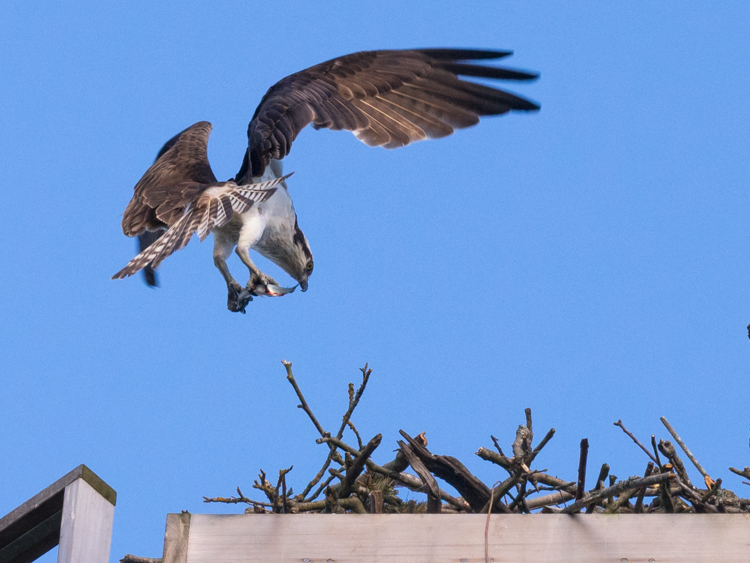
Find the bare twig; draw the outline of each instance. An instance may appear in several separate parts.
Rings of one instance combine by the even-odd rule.
[[[313,500],[317,498],[327,485],[327,483],[322,484],[308,500],[307,496],[314,486],[317,485],[325,474],[331,463],[335,455],[337,455],[335,448],[331,448],[322,467],[316,475],[308,484],[300,495],[300,501],[309,500]]]
[[[329,434],[323,428],[315,416],[312,410],[309,406],[300,388],[292,371],[292,363],[283,359],[282,361],[287,373],[287,379],[292,386],[300,402],[297,408],[301,408],[308,416],[321,436],[325,436]],[[336,461],[343,463],[338,456],[334,447],[331,447],[329,454],[324,463],[323,467],[303,491],[300,498],[304,500],[307,495],[323,476],[332,461]]]
[[[660,417],[661,421],[690,460],[698,470],[703,477],[709,487],[713,484],[713,481],[694,456],[687,447],[671,425],[670,424],[665,417]]]
[[[681,459],[677,454],[673,444],[669,441],[660,440],[658,445],[659,449],[669,460],[680,477],[687,485],[692,486],[692,485],[684,465]]]
[[[661,463],[659,454],[655,437],[652,433],[651,438],[651,443],[654,454],[654,458],[657,466],[660,471],[664,470],[663,469],[663,465]]]
[[[584,506],[610,496],[616,496],[627,490],[635,489],[652,485],[664,483],[673,478],[670,474],[666,473],[664,474],[659,474],[645,478],[631,478],[620,482],[606,489],[601,490],[588,495],[563,509],[564,513],[572,514],[577,512]]]
[[[542,440],[533,451],[529,463],[535,458],[548,442],[549,442],[556,432],[554,428],[550,429]]]
[[[507,470],[511,475],[515,475],[518,471],[518,467],[514,466],[514,462],[508,458],[485,448],[479,448],[475,455],[483,459],[499,465]],[[575,494],[576,487],[576,483],[564,481],[556,477],[539,472],[534,472],[532,480],[558,489],[562,489]],[[541,442],[536,451],[544,445]]]
[[[302,393],[292,372],[292,363],[282,359],[282,363],[286,369],[287,375],[287,379],[292,386],[300,401],[300,405],[297,407],[304,410],[318,431],[321,436],[325,436],[327,433],[322,427],[307,403],[306,399]]]
[[[314,493],[310,495],[309,499],[303,499],[303,501],[311,502],[313,501],[324,492],[327,487],[328,487],[335,477],[335,475],[331,474],[320,484]],[[331,470],[326,467],[330,473]]]
[[[211,498],[204,496],[204,503],[219,503],[234,504],[241,503],[257,505],[261,505],[270,507],[273,505],[266,503],[258,502],[250,499],[244,496],[239,487],[236,488],[238,495],[239,496],[226,498],[227,497],[217,497]]]
[[[482,447],[480,447],[475,454],[476,455],[483,459],[499,465],[508,471],[512,473],[513,465],[513,460],[500,453],[500,454],[497,453]]]
[[[410,444],[402,441],[397,442],[408,461],[410,465],[420,478],[424,484],[428,495],[428,499],[432,499],[433,503],[430,507],[432,510],[439,511],[439,506],[435,505],[434,500],[439,500],[439,488],[437,482],[430,472],[425,466]]]
[[[345,499],[341,499],[337,502],[340,506],[353,512],[359,514],[366,514],[367,512],[363,504],[360,499],[356,496],[352,496]]]
[[[370,440],[366,446],[361,449],[355,457],[350,467],[347,468],[345,476],[341,483],[339,497],[346,497],[350,494],[353,484],[365,468],[365,464],[374,451],[380,445],[383,435],[379,434]]]
[[[576,491],[576,482],[568,482],[553,476],[542,473],[535,473],[534,478],[537,482],[545,484],[564,491],[569,492],[574,495]]]
[[[489,498],[490,490],[485,484],[474,475],[458,460],[450,456],[432,454],[420,441],[411,437],[401,429],[400,435],[407,440],[427,469],[437,477],[444,480],[456,489],[475,511],[481,510]]]
[[[653,462],[658,464],[656,457],[644,446],[639,441],[633,434],[626,429],[620,418],[617,422],[613,423],[616,426],[620,427],[626,435],[627,435],[640,447]]]
[[[291,465],[288,469],[280,470],[279,473],[279,479],[276,488],[276,492],[278,496],[280,486],[282,490],[281,497],[281,513],[285,514],[287,510],[287,501],[286,478],[286,474],[290,472],[294,468]]]
[[[354,395],[350,394],[350,398],[348,410],[347,410],[342,419],[341,425],[336,435],[338,439],[342,438],[345,429],[364,392],[373,369],[368,369],[368,364],[365,364],[364,368],[360,368],[362,375],[362,382]]]
[[[620,495],[617,500],[610,503],[609,502],[605,511],[607,513],[617,513],[619,509],[627,504],[632,496],[638,492],[643,489],[634,488],[623,491]],[[636,479],[640,477],[631,477],[631,479]]]
[[[533,435],[532,417],[530,408],[526,408],[525,411],[526,421],[526,425],[529,434],[528,439],[528,445],[530,450],[533,439],[534,433]]]
[[[383,468],[387,470],[392,471],[399,473],[403,471],[409,467],[408,462],[403,454],[400,450],[396,450],[396,454],[395,458],[391,461],[383,464]]]
[[[502,453],[502,449],[499,446],[496,438],[492,436],[493,441],[499,453],[496,453],[486,448],[480,447],[476,454],[483,459],[499,465],[511,473],[514,471],[514,462],[519,461],[507,457]],[[526,465],[530,464],[555,434],[555,428],[549,430],[543,439],[531,453],[526,455],[526,459],[523,460]],[[525,427],[520,426],[517,432],[522,432]]]
[[[402,484],[411,490],[418,492],[424,492],[424,486],[420,479],[411,475],[390,470],[376,464],[369,459],[365,462],[368,470],[388,477]],[[453,497],[440,488],[440,498],[453,505],[458,509],[463,511],[470,510],[469,504],[463,499]],[[316,440],[316,442],[321,443],[327,442],[333,444],[337,447],[354,455],[358,453],[356,449],[333,437],[324,437]]]
[[[519,485],[519,491],[515,498],[508,508],[511,512],[519,508],[522,513],[531,513],[526,503],[527,490],[526,490],[529,480],[530,482],[536,472],[532,472],[524,475]]]
[[[347,411],[343,416],[341,425],[336,435],[337,439],[341,439],[344,431],[347,426],[351,428],[357,438],[360,448],[362,448],[362,443],[361,438],[355,426],[350,420],[352,414],[359,402],[369,380],[372,370],[368,368],[368,364],[363,368],[359,368],[362,372],[363,380],[355,394],[353,388],[353,384],[349,383],[349,403]],[[291,371],[291,363],[284,361],[283,364],[287,370],[287,378],[293,386],[301,402],[300,408],[303,408],[308,414],[321,435],[324,436],[328,434],[317,421],[303,396]],[[306,487],[301,495],[303,499],[307,496],[312,489],[322,478],[332,461],[341,462],[333,446],[331,448],[329,455],[325,461],[323,466],[315,477]],[[314,499],[326,488],[321,486],[311,498]]]
[[[612,475],[609,475],[609,481],[610,487],[614,487],[617,481],[617,477],[618,476],[610,474]],[[608,498],[608,502],[612,502],[613,500],[610,494],[610,498]]]
[[[586,470],[588,450],[589,445],[588,440],[585,438],[581,440],[580,447],[580,451],[578,473],[576,496],[577,501],[581,499],[585,491]]]
[[[646,491],[646,487],[642,487],[639,491],[634,510],[637,513],[643,512],[643,502]],[[654,462],[649,462],[646,469],[644,473],[644,477],[648,477],[652,474],[654,467]]]
[[[605,463],[601,466],[594,490],[595,491],[601,490],[604,486],[604,481],[607,477],[610,469],[609,465]],[[590,504],[586,509],[586,513],[593,513],[595,506],[595,504]]]
[[[308,502],[296,502],[291,504],[290,511],[292,513],[299,513],[313,511],[320,511],[325,509],[326,504],[326,500],[318,500],[320,501]]]
[[[383,512],[383,494],[382,490],[371,490],[368,495],[369,505],[369,511],[374,514],[378,514]]]
[[[742,470],[737,469],[730,466],[729,470],[734,473],[745,478],[750,479],[750,467],[746,467]]]
[[[480,510],[480,514],[486,511],[492,511],[496,509],[506,513],[510,512],[506,506],[502,503],[502,497],[506,495],[511,488],[521,479],[521,474],[509,476],[505,481],[495,483],[492,488],[496,491],[491,493],[490,498],[485,506]]]
[[[503,455],[501,456],[506,457],[501,448],[498,442],[498,439],[493,435],[491,435],[491,438],[494,444],[500,455]]]
[[[609,464],[604,463],[600,469],[600,472],[597,478],[597,482],[595,486],[595,490],[599,490],[604,487],[604,483],[609,474],[610,468]]]
[[[675,513],[675,508],[674,503],[672,499],[670,485],[668,482],[661,482],[658,486],[659,498],[667,513]],[[664,472],[660,475],[672,475],[676,479],[676,474],[669,472]]]
[[[562,504],[570,500],[574,499],[575,495],[564,491],[560,491],[547,495],[531,499],[527,501],[528,508],[532,510],[538,508],[550,505]]]
[[[355,435],[356,438],[358,442],[358,446],[361,450],[364,444],[358,431],[355,426],[351,420],[348,420],[347,423],[348,426],[352,431]]]

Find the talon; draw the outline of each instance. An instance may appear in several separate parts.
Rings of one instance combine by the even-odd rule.
[[[233,282],[228,285],[228,298],[227,307],[230,312],[240,312],[244,314],[246,313],[245,308],[249,301],[252,301],[252,297],[244,291],[242,287],[237,282]]]
[[[263,273],[259,274],[261,275],[251,277],[246,286],[246,290],[252,294],[257,296],[270,295],[274,294],[269,290],[269,286],[278,286],[278,283],[271,277]]]

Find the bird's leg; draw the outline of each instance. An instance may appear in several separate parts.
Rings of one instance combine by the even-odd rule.
[[[241,260],[248,268],[250,272],[250,277],[245,288],[246,291],[253,295],[264,295],[268,293],[268,284],[278,286],[278,283],[271,277],[264,273],[254,264],[249,255],[249,249],[241,245],[237,245],[236,252]]]
[[[233,312],[240,312],[245,313],[245,307],[252,299],[251,295],[242,296],[243,290],[242,286],[233,278],[227,266],[226,261],[234,247],[234,242],[231,237],[222,232],[215,232],[213,253],[214,263],[227,284],[228,294],[227,309]]]
[[[241,299],[241,295],[244,291],[241,285],[232,277],[225,260],[221,255],[214,255],[214,262],[227,283],[228,293],[227,309],[233,312],[240,312],[245,313],[245,307],[252,299],[251,295],[244,299]]]

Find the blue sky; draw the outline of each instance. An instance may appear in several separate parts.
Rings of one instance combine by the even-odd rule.
[[[239,484],[247,494],[260,467],[272,474],[294,463],[291,484],[301,490],[325,455],[285,379],[281,359],[292,360],[297,378],[324,426],[336,428],[346,405],[346,385],[368,361],[375,373],[354,421],[366,439],[379,432],[385,437],[375,460],[390,460],[400,430],[426,432],[433,452],[454,455],[489,483],[502,475],[473,454],[496,434],[508,446],[527,406],[532,408],[538,435],[553,425],[558,432],[537,462],[556,476],[574,478],[580,438],[589,438],[591,472],[606,460],[620,478],[642,472],[648,460],[612,423],[621,418],[639,437],[668,437],[658,418],[666,415],[710,474],[746,497],[745,486],[726,467],[750,465],[748,430],[750,343],[748,193],[750,5],[744,2],[641,3],[545,2],[375,2],[353,6],[331,2],[136,2],[6,3],[0,11],[0,236],[0,319],[0,514],[4,514],[82,462],[118,490],[111,561],[128,553],[159,557],[167,512],[239,512],[239,508],[202,504],[202,496],[230,495]],[[508,65],[542,72],[540,81],[508,87],[543,104],[541,113],[494,118],[444,139],[393,151],[368,148],[348,134],[305,130],[284,163],[300,221],[314,251],[316,268],[308,292],[252,302],[244,316],[227,312],[225,284],[211,262],[211,244],[194,242],[162,264],[160,290],[149,290],[139,279],[109,280],[134,254],[134,245],[120,230],[121,215],[136,183],[166,139],[198,120],[214,123],[208,154],[219,179],[233,177],[241,162],[247,124],[266,88],[293,71],[356,50],[440,46],[513,49]],[[264,260],[268,273],[291,281]]]

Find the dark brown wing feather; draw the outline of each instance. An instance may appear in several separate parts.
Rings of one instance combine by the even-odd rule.
[[[154,231],[167,228],[179,218],[188,204],[210,185],[217,182],[209,164],[207,154],[207,144],[212,125],[207,122],[198,122],[180,133],[165,144],[155,162],[134,187],[134,195],[123,215],[122,227],[125,234],[132,237],[148,231]]]
[[[512,110],[526,111],[540,109],[537,104],[508,92],[461,79],[460,76],[513,80],[528,80],[536,78],[536,74],[515,70],[474,64],[466,61],[496,59],[508,56],[511,52],[458,49],[423,49],[419,50],[370,51],[351,54],[322,63],[282,79],[266,93],[250,122],[248,132],[249,145],[242,167],[237,175],[237,183],[245,183],[262,174],[271,159],[282,159],[289,153],[292,143],[301,130],[311,122],[315,128],[352,131],[362,141],[371,146],[397,148],[422,139],[443,137],[458,129],[476,124],[480,116],[502,114]]]

